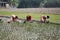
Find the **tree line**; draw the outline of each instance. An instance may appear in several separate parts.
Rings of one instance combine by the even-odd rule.
[[[19,8],[36,8],[47,7],[45,8],[54,7],[60,7],[60,0],[3,0],[9,3],[10,4],[17,6]]]

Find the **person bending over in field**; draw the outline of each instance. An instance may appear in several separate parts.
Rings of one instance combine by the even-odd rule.
[[[41,22],[45,23],[46,21],[46,16],[42,15],[41,20]]]
[[[16,21],[16,19],[19,18],[15,15],[12,15],[12,21]]]

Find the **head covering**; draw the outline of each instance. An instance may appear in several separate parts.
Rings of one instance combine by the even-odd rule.
[[[17,16],[13,14],[12,16],[15,17]]]

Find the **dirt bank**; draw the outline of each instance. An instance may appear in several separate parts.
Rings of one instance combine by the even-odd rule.
[[[49,13],[60,14],[60,8],[18,8],[20,9],[16,8],[8,8],[10,9],[3,8],[5,9],[1,8],[0,11],[7,11],[18,12],[33,12],[44,13]]]

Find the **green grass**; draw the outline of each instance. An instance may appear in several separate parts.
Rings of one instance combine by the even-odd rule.
[[[25,20],[27,15],[31,15],[33,20],[40,20],[40,19],[42,15],[47,15],[45,16],[49,15],[50,17],[49,21],[50,19],[50,22],[60,22],[60,15],[58,14],[54,14],[44,13],[46,14],[38,13],[33,13],[21,12],[11,12],[7,11],[9,12],[5,11],[0,11],[0,16],[11,16],[13,14],[17,15],[19,18],[24,18]]]

